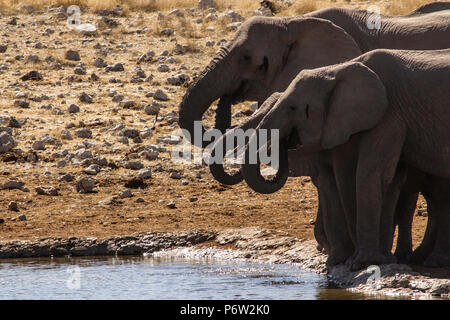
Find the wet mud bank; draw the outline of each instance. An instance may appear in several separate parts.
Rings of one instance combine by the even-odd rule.
[[[16,241],[0,242],[0,259],[17,258],[72,256],[95,256],[154,255],[158,256],[167,255],[191,258],[239,259],[275,263],[288,263],[297,265],[301,268],[326,275],[330,281],[339,287],[356,292],[373,295],[387,295],[410,296],[416,298],[428,298],[433,297],[450,298],[450,268],[433,269],[397,264],[383,265],[378,268],[371,268],[352,273],[346,266],[342,265],[331,268],[326,267],[326,255],[317,251],[315,240],[306,240],[293,237],[284,232],[251,227],[253,228],[230,229],[219,231],[205,231],[201,230],[167,233],[150,232],[106,239],[83,238],[43,238],[36,241]]]

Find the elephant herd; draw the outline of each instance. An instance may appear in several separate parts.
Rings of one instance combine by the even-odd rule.
[[[245,162],[237,172],[228,173],[221,163],[210,164],[210,171],[218,182],[230,185],[237,184],[244,179],[251,188],[260,193],[272,193],[282,188],[288,176],[310,176],[318,191],[319,204],[314,232],[319,248],[327,253],[329,266],[346,263],[355,271],[373,264],[408,262],[433,267],[450,266],[450,112],[450,2],[435,2],[421,7],[405,16],[379,16],[379,28],[372,28],[367,25],[372,13],[361,10],[329,8],[290,18],[254,17],[243,23],[230,42],[221,50],[187,91],[179,107],[179,125],[193,136],[204,133],[193,128],[215,100],[219,99],[215,125],[223,134],[215,143],[232,136],[237,129],[257,129],[247,142],[256,139],[261,129],[279,129],[279,170],[271,180],[261,174],[260,164]],[[422,242],[413,252],[411,232],[413,216],[419,191],[427,201],[428,222]],[[231,106],[242,101],[258,101],[259,109],[238,127],[231,127]],[[392,255],[395,226],[399,228],[396,249]],[[247,147],[245,159],[260,152]],[[200,148],[210,143],[194,138]]]

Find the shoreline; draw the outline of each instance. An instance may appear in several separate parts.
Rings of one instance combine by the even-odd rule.
[[[367,281],[375,274],[367,269],[351,273],[345,265],[340,265],[330,268],[325,267],[326,255],[317,251],[315,240],[307,240],[289,236],[286,232],[276,231],[255,227],[239,228],[220,231],[211,231],[199,230],[175,232],[156,232],[138,233],[128,236],[116,237],[107,239],[85,238],[42,238],[38,241],[0,241],[0,260],[8,259],[75,256],[109,256],[146,255],[183,257],[195,258],[218,257],[222,259],[238,259],[279,264],[286,263],[294,264],[303,269],[326,275],[329,280],[340,288],[369,295],[405,296],[413,298],[429,298],[433,297],[450,298],[450,268],[431,269],[419,268],[398,264],[384,265],[380,267],[380,279],[374,282]]]

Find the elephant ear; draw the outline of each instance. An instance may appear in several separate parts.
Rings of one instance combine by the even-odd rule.
[[[322,134],[321,143],[323,148],[330,149],[335,147],[348,141],[351,135],[374,127],[379,123],[388,107],[388,103],[386,90],[382,82],[376,73],[360,62],[351,62],[338,67],[335,72],[333,79],[334,85],[328,103],[328,108]]]
[[[345,30],[328,20],[310,17],[295,17],[287,20],[286,31],[286,42],[288,45],[288,51],[283,55],[284,65],[283,72],[289,73],[293,77],[283,74],[279,76],[283,79],[292,80],[297,74],[299,70],[316,68],[345,62],[362,54],[362,52],[356,42]]]

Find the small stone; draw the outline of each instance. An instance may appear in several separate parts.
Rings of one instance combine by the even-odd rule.
[[[18,212],[19,210],[19,209],[18,205],[16,201],[10,201],[8,205],[8,210]]]
[[[125,101],[121,101],[119,104],[120,107],[126,109],[131,109],[135,107],[136,105],[135,101],[131,100],[123,100]]]
[[[52,186],[48,187],[39,186],[35,188],[35,192],[36,191],[38,195],[54,196],[58,196],[58,190]]]
[[[132,139],[139,136],[139,130],[132,128],[125,128],[121,130],[120,134],[128,138],[130,138]]]
[[[93,103],[93,99],[90,95],[85,92],[82,92],[79,96],[79,98],[80,102],[89,103]]]
[[[77,182],[76,187],[77,192],[84,193],[89,193],[93,192],[96,182],[94,179],[88,178],[82,178],[81,180]]]
[[[79,52],[74,50],[68,50],[67,52],[66,50],[65,58],[68,60],[75,61],[79,61],[81,60]]]
[[[157,70],[160,72],[166,72],[170,71],[170,67],[168,65],[164,64],[160,64],[157,66]]]
[[[80,138],[91,138],[92,136],[92,131],[90,129],[86,128],[82,128],[80,129],[79,129],[74,132],[75,136],[76,136]]]
[[[124,71],[124,67],[123,64],[119,63],[115,63],[117,64],[111,65],[106,67],[106,71],[113,72],[120,72]]]
[[[145,169],[141,169],[138,174],[139,177],[145,180],[146,179],[150,179],[152,176],[151,170],[146,168]]]
[[[26,215],[24,214],[19,215],[17,218],[19,221],[26,221],[27,219]]]
[[[8,181],[3,184],[2,189],[6,189],[10,190],[17,189],[21,190],[24,188],[25,184],[24,182],[20,181],[15,178],[10,178]]]
[[[22,108],[29,108],[30,104],[28,101],[24,100],[15,100],[14,105],[19,107]]]
[[[173,172],[171,173],[170,173],[169,177],[172,179],[177,179],[177,180],[182,178],[182,176],[177,172]]]
[[[119,197],[122,198],[130,198],[132,197],[132,193],[131,190],[127,189],[125,190],[124,190],[119,193]]]
[[[160,104],[153,102],[154,103],[145,106],[144,108],[144,112],[149,115],[157,115],[159,113],[160,109]]]
[[[172,201],[171,201],[167,203],[166,206],[171,209],[175,209],[176,208],[176,204]]]
[[[71,113],[78,113],[80,110],[79,106],[75,105],[76,104],[71,104],[68,108],[68,112]]]
[[[100,173],[100,169],[99,165],[95,164],[90,165],[88,168],[87,167],[84,171],[84,173],[91,175],[96,175],[99,171]]]
[[[101,58],[99,57],[94,60],[93,65],[98,68],[103,68],[107,66],[107,63]]]
[[[0,154],[8,152],[16,146],[16,142],[15,140],[8,132],[4,131],[2,132],[0,132]]]
[[[168,101],[169,99],[168,95],[161,90],[162,89],[157,89],[159,90],[156,90],[153,96],[154,99],[161,101]]]
[[[127,169],[134,170],[139,170],[143,168],[144,166],[142,162],[138,161],[129,161],[125,164],[125,168]]]
[[[45,150],[45,142],[43,141],[38,140],[36,141],[32,144],[32,149],[37,151],[40,150]]]

